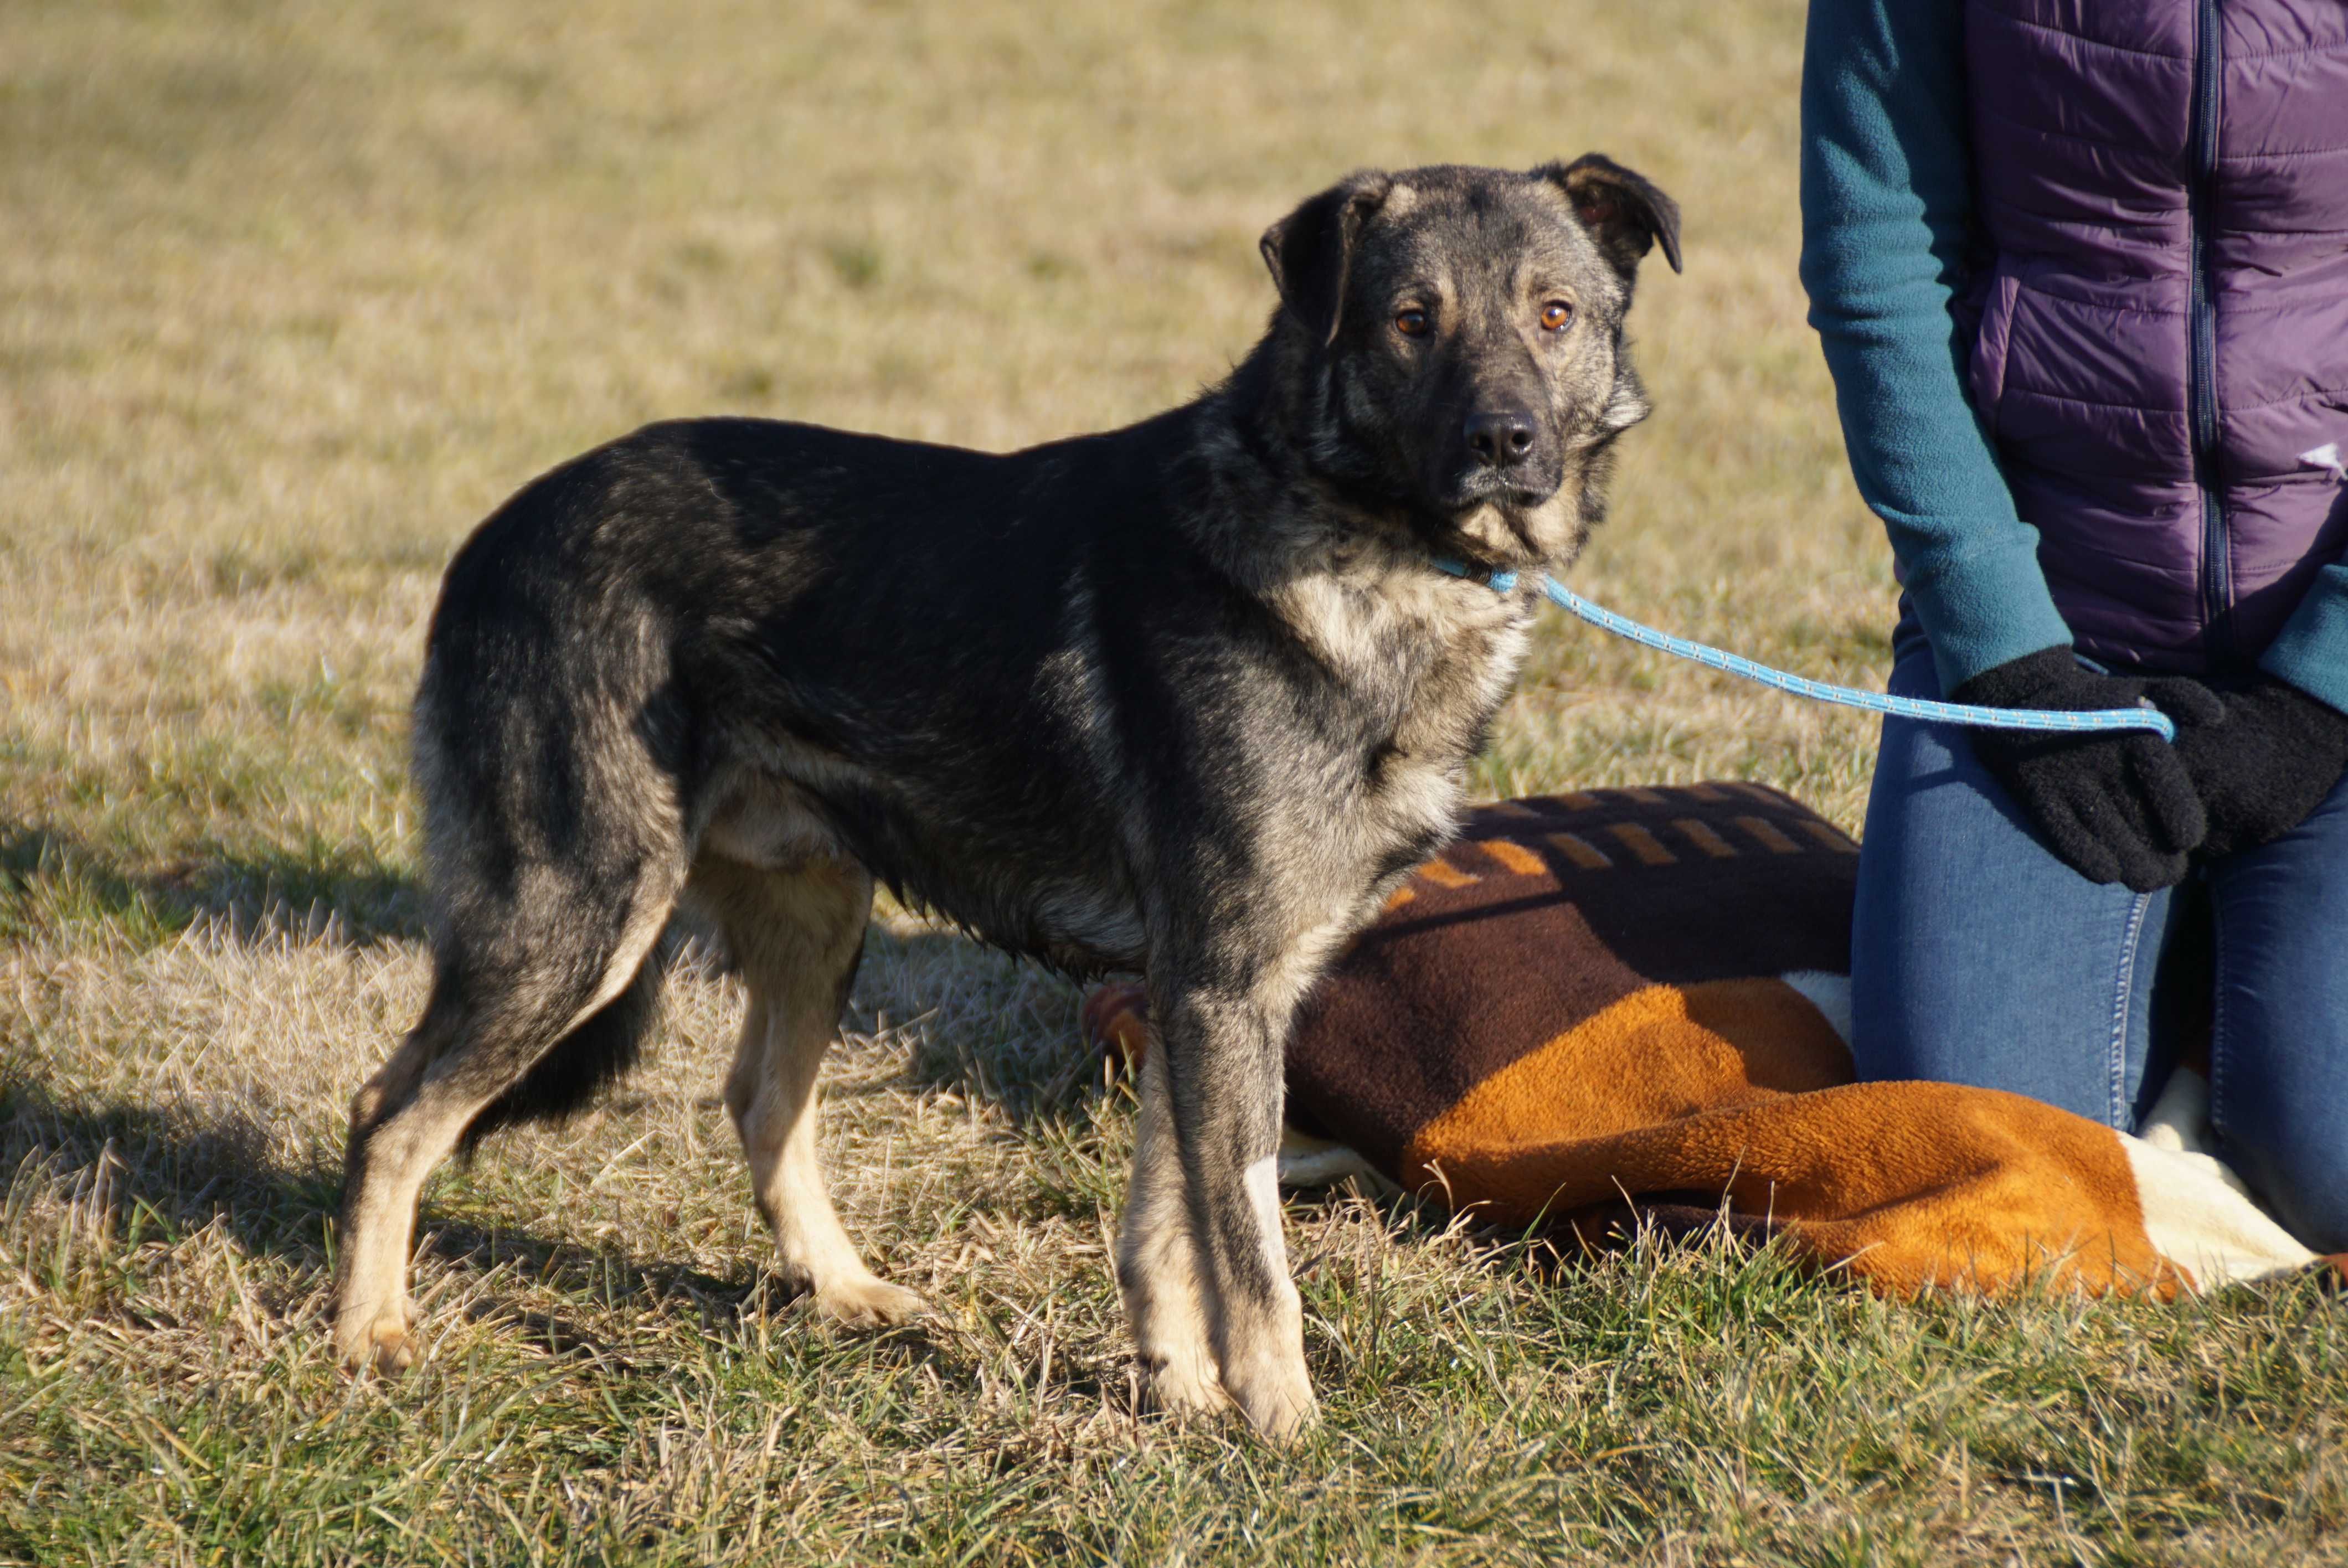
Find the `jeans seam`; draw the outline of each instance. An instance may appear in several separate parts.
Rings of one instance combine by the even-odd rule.
[[[2113,1026],[2107,1058],[2107,1124],[2122,1131],[2132,1131],[2127,1124],[2124,1093],[2128,1030],[2132,1019],[2133,978],[2144,922],[2151,899],[2150,894],[2134,894],[2122,938],[2114,999]]]
[[[2212,984],[2209,1078],[2209,1124],[2218,1148],[2226,1147],[2225,1085],[2229,1075],[2222,1070],[2227,1052],[2229,1018],[2226,952],[2226,927],[2222,900],[2213,896],[2209,904]]]

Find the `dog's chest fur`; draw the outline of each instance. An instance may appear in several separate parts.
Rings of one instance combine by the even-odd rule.
[[[1282,464],[1268,464],[1242,440],[1210,417],[1198,446],[1208,472],[1207,505],[1177,524],[1268,609],[1298,671],[1291,733],[1256,737],[1262,753],[1290,768],[1319,771],[1304,788],[1287,782],[1265,794],[1287,806],[1282,827],[1309,842],[1319,880],[1360,876],[1366,862],[1374,883],[1420,861],[1450,834],[1466,770],[1513,683],[1528,648],[1532,607],[1529,588],[1505,592],[1439,571],[1405,526],[1329,496],[1300,490]]]
[[[1420,561],[1364,558],[1301,576],[1267,597],[1300,642],[1327,671],[1333,687],[1359,713],[1363,733],[1374,738],[1366,776],[1374,797],[1409,788],[1423,774],[1456,770],[1478,749],[1490,717],[1509,689],[1526,651],[1529,617],[1519,601],[1479,583],[1437,575]]]
[[[1527,652],[1531,615],[1525,597],[1432,572],[1424,562],[1359,550],[1319,571],[1300,574],[1266,598],[1323,672],[1331,706],[1346,711],[1346,720],[1328,731],[1351,754],[1330,758],[1333,789],[1292,797],[1310,824],[1296,823],[1301,849],[1291,872],[1346,909],[1331,917],[1349,923],[1389,891],[1393,881],[1434,851],[1452,830],[1466,774]]]

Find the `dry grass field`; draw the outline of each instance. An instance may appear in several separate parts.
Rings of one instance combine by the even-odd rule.
[[[345,1378],[322,1338],[345,1097],[413,1018],[423,989],[405,709],[441,562],[476,520],[541,467],[652,417],[740,410],[1001,448],[1141,416],[1215,379],[1254,337],[1272,299],[1254,237],[1295,200],[1355,165],[1614,154],[1673,191],[1686,210],[1686,276],[1652,267],[1632,321],[1658,415],[1626,441],[1618,507],[1577,583],[1620,610],[1831,679],[1880,682],[1893,598],[1885,549],[1852,493],[1795,272],[1797,0],[1447,0],[1406,7],[1241,4],[524,4],[503,0],[0,0],[0,1563],[2348,1562],[2348,1327],[2338,1301],[2295,1284],[2163,1307],[2041,1299],[1892,1307],[1725,1245],[1660,1243],[1562,1267],[1405,1204],[1340,1198],[1289,1205],[1325,1424],[1294,1451],[1136,1416],[1107,1256],[1131,1103],[1077,1048],[1073,990],[894,912],[859,983],[829,1094],[842,1206],[882,1272],[930,1294],[938,1322],[878,1337],[819,1327],[776,1292],[716,1085],[740,997],[714,971],[680,976],[646,1072],[577,1123],[506,1137],[427,1190],[417,1270],[429,1361],[395,1386]],[[1553,619],[1479,778],[1486,794],[1725,774],[1784,784],[1856,828],[1872,727],[1663,661]]]

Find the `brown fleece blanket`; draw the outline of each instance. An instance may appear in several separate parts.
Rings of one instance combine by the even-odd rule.
[[[2034,1276],[2092,1290],[2172,1292],[2302,1265],[2311,1255],[2266,1218],[2221,1165],[2194,1150],[2200,1120],[2187,1074],[2143,1138],[2131,1138],[2022,1096],[1932,1082],[1854,1083],[1843,1035],[1856,845],[1790,796],[1751,784],[1594,791],[1480,807],[1455,844],[1416,872],[1305,1004],[1286,1056],[1291,1134],[1282,1170],[1293,1185],[1361,1170],[1498,1225],[1550,1225],[1593,1240],[1637,1215],[1677,1227],[1720,1221],[1900,1296],[1931,1286],[1993,1289]],[[1087,999],[1089,1037],[1132,1061],[1149,1045],[1140,988],[1113,984]]]

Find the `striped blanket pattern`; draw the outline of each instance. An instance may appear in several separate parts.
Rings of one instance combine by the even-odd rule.
[[[1927,1288],[2001,1289],[2031,1278],[2092,1291],[2173,1293],[2307,1266],[2313,1255],[2272,1223],[2227,1168],[2201,1151],[2206,1097],[2196,1074],[2181,1070],[2142,1136],[2128,1136],[2023,1096],[1926,1081],[1853,1083],[1848,1034],[1848,962],[1857,845],[1789,795],[1748,783],[1592,791],[1506,802],[1475,810],[1457,842],[1416,871],[1305,1003],[1287,1053],[1289,1126],[1282,1176],[1299,1187],[1351,1176],[1415,1193],[1501,1226],[1545,1226],[1593,1243],[1640,1219],[1677,1228],[1723,1224],[1898,1296]],[[1083,1013],[1088,1036],[1130,1062],[1150,1046],[1142,988],[1117,983],[1093,992]]]

